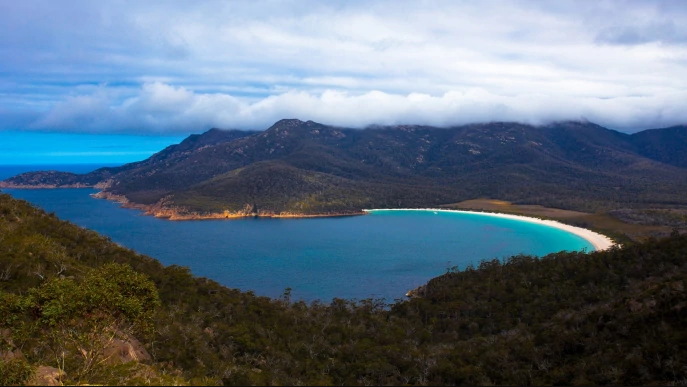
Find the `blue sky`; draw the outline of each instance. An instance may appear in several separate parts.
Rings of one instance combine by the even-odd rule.
[[[560,120],[585,119],[626,132],[687,123],[687,7],[683,0],[665,1],[489,1],[229,1],[77,1],[0,1],[0,130],[24,130],[69,132],[179,134],[204,131],[211,127],[263,129],[281,118],[297,118],[350,127],[362,127],[372,124],[427,124],[445,126],[484,121],[517,121],[537,124]]]
[[[111,134],[71,133],[49,133],[17,132],[1,131],[0,136],[0,166],[7,165],[54,165],[77,164],[122,164],[145,159],[169,145],[178,143],[183,140],[183,136],[137,135]]]

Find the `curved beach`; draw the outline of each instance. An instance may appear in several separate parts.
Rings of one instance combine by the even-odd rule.
[[[595,251],[602,251],[608,249],[617,244],[611,239],[604,235],[585,228],[568,225],[557,221],[549,220],[545,220],[537,218],[518,215],[499,213],[471,211],[459,210],[435,209],[430,208],[420,209],[408,209],[400,208],[398,209],[367,209],[362,211],[367,212],[396,211],[415,211],[438,212],[447,212],[473,214],[493,217],[510,219],[529,222],[547,226],[563,230],[583,238],[589,242],[594,247]]]

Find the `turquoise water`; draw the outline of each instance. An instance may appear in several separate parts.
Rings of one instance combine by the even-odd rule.
[[[406,292],[445,272],[448,267],[457,266],[462,268],[471,263],[476,264],[482,259],[500,258],[522,253],[541,255],[562,250],[593,250],[592,246],[582,238],[557,229],[526,222],[469,214],[410,211],[386,211],[363,216],[330,218],[292,219],[245,219],[172,222],[142,215],[139,211],[119,208],[117,203],[90,198],[91,189],[60,189],[56,190],[4,190],[15,197],[27,200],[64,219],[111,237],[116,242],[158,259],[163,263],[189,266],[196,275],[209,277],[229,287],[255,291],[259,295],[278,297],[286,288],[291,286],[294,299],[329,301],[334,297],[361,299],[371,297],[385,298],[389,301],[403,297]]]
[[[0,131],[0,165],[93,164],[122,164],[142,160],[163,149],[167,146],[181,142],[186,136],[151,136],[114,134],[92,134],[48,133],[24,131]]]

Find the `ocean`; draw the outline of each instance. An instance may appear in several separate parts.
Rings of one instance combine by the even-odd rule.
[[[404,297],[405,293],[456,266],[462,268],[470,264],[478,265],[481,259],[502,258],[521,253],[540,256],[563,250],[573,251],[594,249],[585,239],[561,230],[528,222],[470,214],[411,211],[387,211],[361,216],[328,218],[290,219],[251,218],[247,219],[188,221],[175,222],[142,215],[140,211],[120,208],[117,203],[91,198],[92,189],[57,189],[53,190],[3,190],[17,198],[24,199],[66,220],[108,236],[115,242],[160,260],[163,264],[188,266],[194,274],[211,278],[228,287],[254,291],[258,295],[278,297],[290,286],[293,299],[329,301],[335,297],[349,299],[384,298],[389,302]]]

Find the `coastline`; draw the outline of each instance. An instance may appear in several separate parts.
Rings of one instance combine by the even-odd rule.
[[[123,208],[141,210],[144,215],[173,221],[194,220],[208,220],[231,219],[254,217],[273,218],[309,218],[336,217],[365,215],[371,212],[392,211],[402,211],[449,212],[474,214],[530,222],[559,229],[574,234],[588,241],[593,247],[595,251],[604,251],[618,244],[607,236],[585,228],[565,224],[558,221],[539,218],[528,216],[494,212],[459,210],[450,210],[443,208],[407,208],[385,209],[364,209],[360,211],[340,213],[301,214],[289,212],[273,212],[253,213],[248,210],[233,212],[226,211],[219,213],[207,213],[187,212],[180,208],[169,207],[165,206],[164,199],[154,204],[147,205],[130,202],[126,197],[105,191],[101,191],[90,195],[95,198],[104,199],[120,203]],[[91,188],[106,188],[100,184],[95,186],[83,185],[58,186],[42,185],[27,186],[11,184],[0,182],[0,188],[23,189]]]
[[[309,218],[336,217],[366,215],[367,213],[363,211],[358,212],[338,213],[302,214],[287,212],[264,212],[254,213],[247,209],[242,211],[232,212],[227,211],[215,213],[208,213],[186,212],[181,208],[165,206],[165,200],[163,199],[155,204],[147,205],[130,202],[125,196],[113,194],[105,191],[102,191],[89,195],[95,198],[108,200],[120,203],[122,208],[141,210],[144,215],[151,216],[172,221],[197,220],[214,220],[248,218]]]
[[[0,189],[33,189],[37,190],[48,189],[60,189],[64,188],[69,189],[79,188],[77,189],[88,188],[96,188],[92,185],[76,183],[78,184],[59,185],[49,184],[44,184],[30,185],[7,183],[4,181],[0,181]]]
[[[585,228],[569,225],[553,220],[548,220],[525,216],[501,213],[473,211],[459,210],[436,209],[432,208],[414,209],[404,209],[365,209],[364,212],[401,211],[447,212],[473,214],[501,218],[530,222],[563,230],[578,236],[586,240],[594,247],[595,251],[603,251],[617,245],[612,239],[607,236]]]

